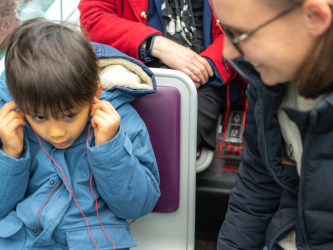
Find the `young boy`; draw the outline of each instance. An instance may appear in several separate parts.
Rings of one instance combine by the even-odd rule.
[[[36,19],[22,24],[14,33],[9,41],[5,62],[6,80],[3,73],[0,82],[0,137],[1,141],[0,162],[0,249],[128,249],[134,245],[126,219],[140,217],[150,212],[154,207],[160,195],[158,170],[146,127],[138,115],[128,102],[139,96],[156,91],[152,73],[141,64],[110,47],[99,44],[94,44],[96,55],[88,40],[77,30],[71,28],[67,25]],[[122,86],[113,88],[109,91],[102,90],[102,86],[99,82],[99,73],[106,69],[112,61],[108,61],[107,57],[114,57],[130,67],[136,67],[147,83],[140,83],[141,89],[135,90]],[[98,61],[96,54],[104,58],[102,63]],[[104,70],[98,67],[104,65]]]

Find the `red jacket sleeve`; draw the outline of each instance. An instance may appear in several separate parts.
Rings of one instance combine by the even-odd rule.
[[[219,73],[223,81],[223,84],[226,84],[234,73],[235,72],[232,66],[227,61],[228,71],[226,68],[223,62],[222,57],[222,52],[224,40],[224,36],[220,30],[215,26],[215,22],[213,17],[212,24],[212,35],[213,43],[208,46],[205,51],[203,51],[200,55],[209,59],[213,62]]]
[[[80,22],[83,29],[87,31],[87,36],[90,41],[106,44],[113,47],[130,56],[140,60],[139,53],[139,48],[142,42],[148,37],[153,34],[160,34],[159,31],[146,25],[147,20],[140,17],[140,13],[144,10],[147,14],[148,5],[148,1],[142,0],[135,6],[131,6],[128,1],[106,0],[81,0],[78,6],[80,13]]]

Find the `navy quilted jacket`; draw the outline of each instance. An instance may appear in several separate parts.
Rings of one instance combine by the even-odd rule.
[[[244,138],[246,146],[236,179],[236,186],[232,191],[229,201],[229,208],[218,238],[218,250],[245,249],[261,249],[265,244],[270,249],[281,249],[276,243],[283,238],[294,228],[296,232],[296,245],[299,250],[333,250],[333,121],[333,93],[329,93],[310,112],[302,112],[291,109],[284,109],[288,115],[297,125],[302,136],[303,148],[301,176],[297,175],[296,167],[282,157],[282,149],[284,145],[279,125],[276,119],[276,113],[280,106],[287,87],[283,84],[272,87],[264,85],[257,74],[242,60],[235,60],[234,67],[246,77],[250,82],[247,92],[248,104],[248,110]]]

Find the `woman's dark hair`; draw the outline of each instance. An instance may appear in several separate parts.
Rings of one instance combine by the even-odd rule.
[[[46,116],[50,115],[55,118],[59,118],[66,111],[77,107],[85,103],[92,102],[95,93],[98,87],[98,63],[97,58],[90,43],[86,37],[72,24],[62,22],[60,23],[53,22],[42,19],[34,19],[25,22],[15,30],[10,39],[6,53],[5,64],[5,71],[8,89],[10,94],[17,105],[23,112],[32,116],[41,115],[41,113]]]
[[[333,91],[333,25],[331,25],[326,32],[322,36],[318,44],[315,48],[310,54],[303,64],[298,73],[298,93],[303,96],[307,98],[314,98],[320,95]],[[285,9],[291,8],[298,5],[299,7],[305,0],[269,0],[270,4]]]

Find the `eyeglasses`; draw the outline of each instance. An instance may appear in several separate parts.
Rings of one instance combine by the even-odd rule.
[[[256,28],[247,32],[244,33],[236,37],[234,37],[234,35],[231,30],[228,26],[222,25],[222,28],[224,32],[230,41],[241,55],[242,56],[243,56],[243,52],[240,47],[239,44],[242,40],[243,41],[248,38],[260,29],[291,12],[297,8],[301,6],[300,5],[296,5],[296,6],[290,9],[288,9],[285,11],[284,11],[275,17],[260,25]]]

